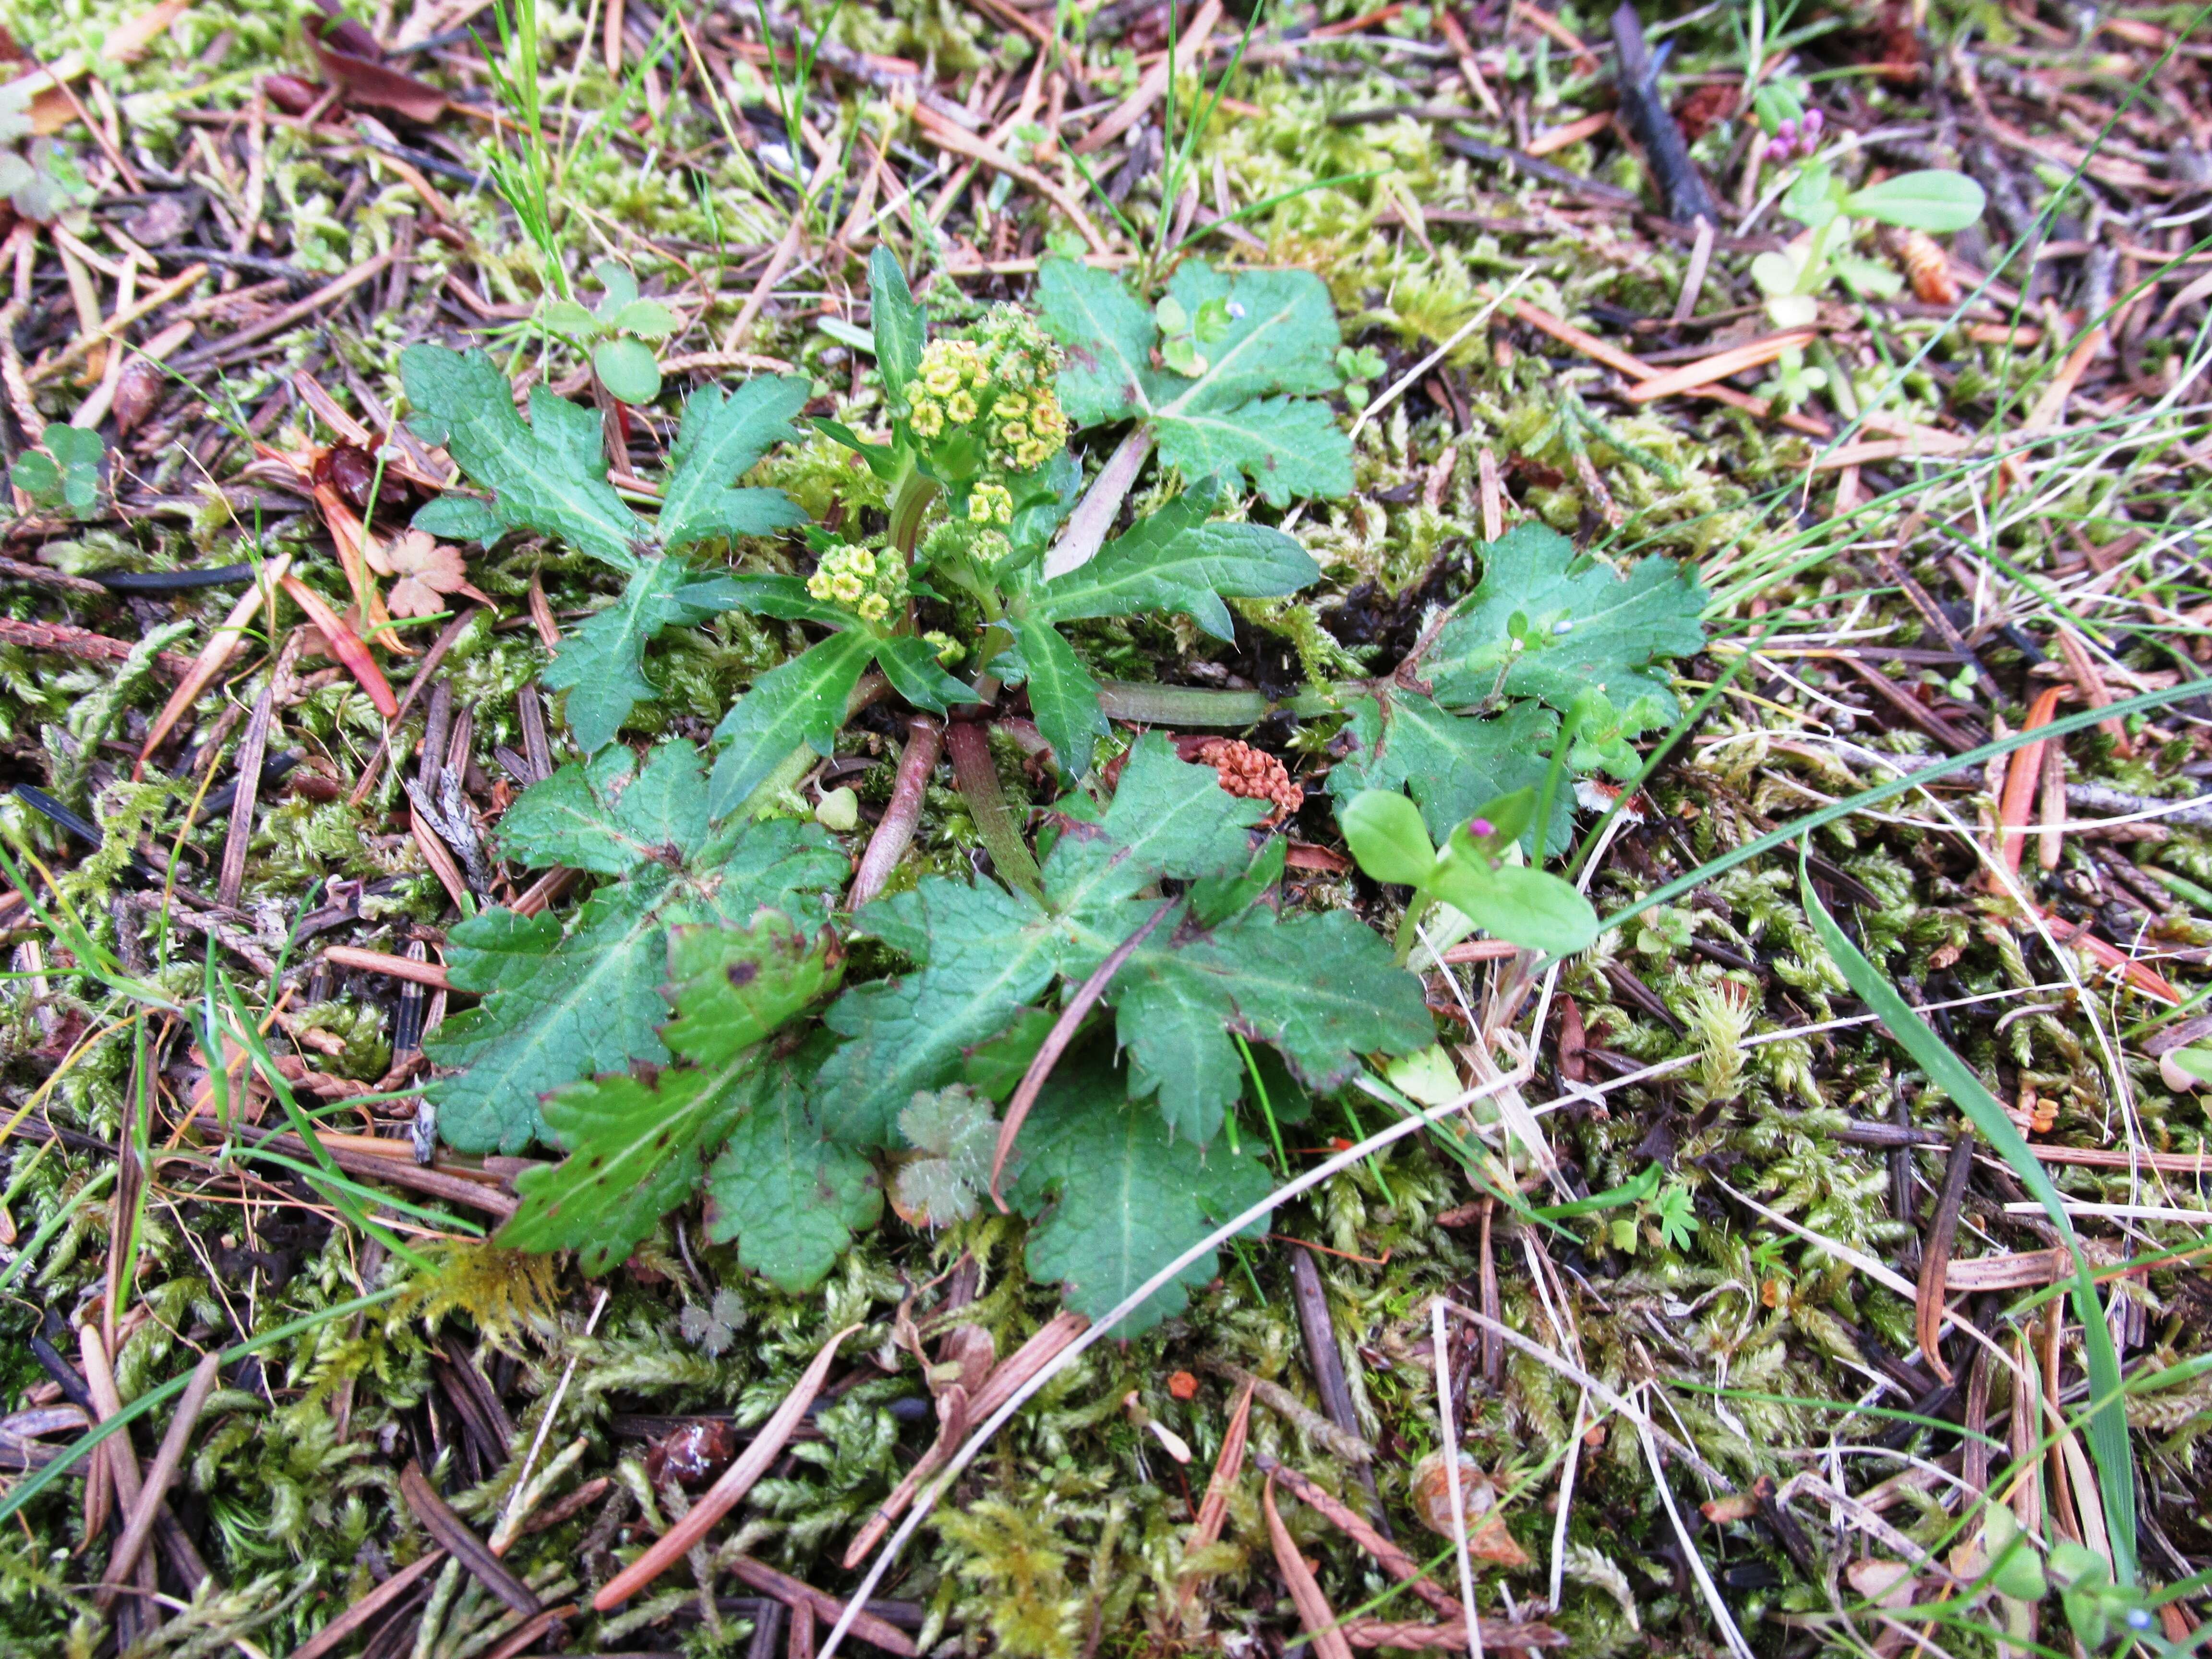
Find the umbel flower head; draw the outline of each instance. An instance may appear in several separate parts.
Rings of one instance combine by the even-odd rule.
[[[884,623],[903,610],[908,598],[908,574],[902,561],[893,552],[858,545],[840,545],[826,552],[806,584],[809,593],[818,600],[843,606],[872,625]]]
[[[908,388],[912,430],[925,440],[937,440],[955,428],[975,428],[991,465],[1007,472],[1030,471],[1044,464],[1064,444],[1069,428],[1054,388],[1060,359],[1058,349],[1033,321],[1012,307],[999,307],[985,314],[970,340],[934,340],[925,349],[916,379]]]

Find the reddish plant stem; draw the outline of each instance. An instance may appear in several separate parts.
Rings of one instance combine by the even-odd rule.
[[[985,727],[978,721],[952,721],[946,732],[946,744],[953,765],[956,782],[973,816],[980,836],[1001,878],[1034,896],[1042,896],[1042,874],[1005,798],[989,750]]]
[[[996,1144],[989,1190],[1003,1212],[1006,1206],[999,1191],[1001,1177],[1022,1125],[1047,1079],[1092,1006],[1096,1005],[1121,967],[1181,901],[1178,896],[1163,900],[1148,918],[1092,972],[1063,1010],[1031,1062],[1007,1107]]]
[[[908,721],[908,740],[899,763],[892,796],[864,852],[848,899],[848,908],[857,910],[878,895],[913,841],[920,819],[928,781],[942,750],[942,732],[936,721],[918,714]]]

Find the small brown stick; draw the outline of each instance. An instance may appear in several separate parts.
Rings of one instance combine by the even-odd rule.
[[[402,1599],[422,1578],[443,1565],[447,1559],[445,1550],[434,1547],[414,1562],[392,1572],[390,1577],[319,1631],[316,1635],[294,1650],[289,1659],[322,1659],[346,1642],[354,1633],[394,1602]]]
[[[1000,1179],[1021,1127],[1043,1086],[1080,1025],[1123,965],[1180,902],[1179,895],[1162,900],[1149,917],[1095,969],[1065,1006],[1032,1061],[1006,1109],[994,1153],[989,1190],[1003,1213],[1008,1209],[1000,1192]]]
[[[1088,1328],[1090,1321],[1082,1315],[1064,1311],[1039,1328],[1018,1350],[994,1367],[969,1401],[965,1419],[971,1425],[985,1421]],[[855,1569],[911,1504],[922,1484],[952,1454],[952,1446],[933,1446],[869,1520],[848,1548],[842,1564],[848,1571]]]
[[[1280,1516],[1274,1498],[1274,1477],[1271,1475],[1263,1487],[1263,1510],[1276,1563],[1319,1659],[1350,1659],[1351,1649],[1333,1610]]]
[[[2104,708],[2115,700],[2082,641],[2069,628],[2062,624],[2057,630],[2057,643],[2078,689],[2093,707]],[[2132,757],[2135,750],[2123,722],[2116,718],[2100,721],[2100,728],[2112,738],[2116,751],[2124,757]]]
[[[154,1462],[143,1476],[140,1492],[121,1537],[112,1553],[98,1601],[103,1609],[112,1605],[118,1589],[137,1568],[152,1534],[168,1488],[178,1472],[192,1431],[217,1381],[221,1360],[220,1351],[210,1351],[204,1356],[191,1375]]]
[[[1504,112],[1481,72],[1464,30],[1447,4],[1437,6],[1433,14],[1438,29],[1455,59],[1463,82],[1486,112],[1494,118],[1504,119]]]
[[[122,1405],[106,1347],[97,1328],[88,1322],[79,1328],[80,1353],[87,1386],[98,1421],[105,1423],[121,1411]],[[108,1480],[118,1516],[135,1515],[143,1494],[141,1474],[127,1426],[102,1442]],[[142,1555],[133,1570],[137,1589],[150,1595],[158,1590],[158,1575],[154,1563]]]
[[[1327,1300],[1326,1290],[1309,1249],[1294,1244],[1291,1250],[1294,1297],[1310,1370],[1328,1417],[1341,1430],[1357,1436],[1360,1427]],[[1360,1466],[1357,1473],[1368,1498],[1370,1512],[1387,1535],[1389,1525],[1375,1483],[1371,1467]]]
[[[331,945],[324,952],[325,959],[335,966],[381,974],[443,990],[451,988],[443,964],[415,961],[402,956],[353,947]]]
[[[1445,1589],[1431,1582],[1412,1556],[1382,1535],[1357,1513],[1300,1472],[1281,1463],[1263,1451],[1254,1454],[1255,1465],[1272,1480],[1279,1480],[1301,1502],[1316,1510],[1372,1557],[1394,1581],[1406,1584],[1438,1612],[1455,1620],[1462,1616],[1458,1602]]]
[[[1085,211],[1078,200],[1063,186],[1034,167],[1019,161],[991,143],[951,124],[940,121],[917,106],[917,126],[921,134],[938,147],[969,158],[1039,192],[1071,221],[1095,253],[1112,252],[1112,247]],[[1207,0],[1207,5],[1218,12],[1218,0]]]
[[[908,721],[908,740],[899,763],[891,798],[865,850],[848,896],[848,909],[857,910],[878,895],[911,844],[918,826],[929,780],[942,750],[942,728],[927,716],[917,714]]]
[[[2039,867],[2047,872],[2056,870],[2061,861],[2067,808],[2066,759],[2063,744],[2047,740],[2042,744],[2040,800],[2039,814],[2038,854]]]
[[[1916,1334],[1920,1352],[1938,1380],[1948,1384],[1954,1376],[1942,1356],[1940,1340],[1942,1330],[1948,1269],[1976,1147],[1975,1137],[1963,1133],[1952,1143],[1938,1204],[1925,1236],[1916,1302]]]
[[[1837,659],[1912,724],[1956,755],[1976,746],[1972,739],[1899,687],[1869,663],[1855,657]]]
[[[171,365],[178,373],[188,374],[244,355],[243,347],[301,324],[327,317],[335,301],[381,273],[397,256],[396,247],[374,256],[292,306],[229,333],[200,351],[185,354]]]
[[[602,1588],[592,1599],[595,1611],[609,1612],[638,1593],[679,1559],[742,1499],[781,1450],[821,1388],[842,1341],[862,1327],[853,1323],[832,1335],[744,1452],[696,1502],[688,1514],[664,1534],[635,1562]]]
[[[119,663],[128,659],[135,647],[132,643],[69,624],[31,622],[0,616],[0,645],[11,645],[35,650],[52,651],[88,661]],[[171,680],[182,680],[193,671],[191,659],[163,651],[153,659],[155,670]]]
[[[1486,542],[1496,542],[1504,532],[1504,494],[1497,458],[1492,449],[1486,444],[1478,450],[1478,476],[1484,535]]]
[[[834,1625],[846,1612],[846,1603],[805,1582],[781,1572],[750,1557],[739,1554],[730,1564],[730,1571],[743,1582],[794,1610],[793,1627],[803,1622],[811,1626],[817,1619]],[[914,1659],[918,1651],[912,1640],[895,1626],[864,1609],[854,1615],[852,1632],[861,1639],[902,1659]]]
[[[1253,1386],[1248,1382],[1239,1391],[1217,1461],[1198,1511],[1195,1524],[1184,1548],[1184,1560],[1218,1541],[1226,1519],[1229,1497],[1242,1474],[1247,1449],[1249,1424],[1254,1394]],[[1179,1595],[1179,1609],[1187,1611],[1195,1596],[1199,1581],[1186,1572]]]
[[[224,909],[236,908],[240,897],[263,766],[274,715],[278,676],[274,674],[257,701],[236,757],[238,781],[222,855],[216,893],[216,904]]]
[[[222,624],[216,629],[155,719],[141,748],[134,777],[143,774],[143,766],[205,688],[221,672],[243,638],[255,614],[268,601],[290,569],[291,555],[281,554],[264,567],[254,584],[238,600]]]
[[[1415,1650],[1431,1649],[1467,1649],[1469,1645],[1464,1621],[1445,1625],[1398,1623],[1370,1620],[1346,1620],[1340,1629],[1348,1642],[1356,1649],[1392,1648]],[[1567,1634],[1545,1624],[1482,1619],[1479,1626],[1481,1644],[1501,1650],[1559,1647],[1569,1644]]]
[[[0,577],[10,578],[95,598],[104,598],[108,591],[97,582],[70,575],[47,566],[0,556]]]
[[[379,745],[348,798],[348,805],[357,807],[365,801],[390,753],[391,728],[404,720],[421,693],[429,687],[438,665],[483,607],[473,605],[449,621],[425,654],[379,740]]]
[[[445,1550],[510,1610],[528,1619],[543,1612],[543,1601],[473,1534],[431,1486],[417,1462],[410,1460],[400,1474],[400,1493],[424,1528]]]
[[[1135,90],[1071,148],[1076,155],[1088,155],[1097,152],[1133,126],[1167,93],[1170,76],[1187,70],[1205,47],[1223,12],[1221,0],[1206,0],[1180,34],[1173,54],[1164,53],[1145,73]]]
[[[1322,1448],[1343,1462],[1355,1465],[1372,1464],[1377,1455],[1375,1448],[1358,1436],[1343,1431],[1321,1413],[1313,1411],[1288,1389],[1224,1360],[1201,1360],[1201,1368],[1235,1384],[1251,1383],[1257,1401],[1293,1425],[1308,1442]]]
[[[79,337],[54,358],[27,372],[28,383],[37,385],[58,376],[103,343],[119,335],[128,326],[180,296],[209,273],[205,264],[195,264]]]

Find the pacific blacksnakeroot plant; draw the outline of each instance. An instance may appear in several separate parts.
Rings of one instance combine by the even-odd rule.
[[[1353,912],[1285,912],[1279,884],[1288,842],[1260,828],[1269,803],[1236,797],[1155,732],[1136,741],[1110,791],[1092,775],[1102,690],[1062,628],[1085,619],[1176,611],[1224,642],[1235,633],[1224,599],[1289,596],[1320,574],[1293,537],[1228,517],[1247,479],[1272,503],[1350,489],[1350,445],[1319,392],[1341,389],[1340,338],[1323,286],[1307,272],[1181,270],[1154,307],[1106,273],[1048,260],[1038,318],[997,307],[961,337],[933,337],[894,258],[872,262],[872,347],[890,428],[882,442],[822,421],[886,486],[888,525],[812,525],[782,491],[738,483],[793,428],[811,388],[794,377],[693,392],[650,520],[607,483],[599,414],[535,387],[526,423],[483,355],[412,346],[401,363],[416,424],[485,494],[435,500],[416,523],[449,539],[535,531],[623,572],[623,593],[562,643],[549,670],[580,758],[523,793],[498,824],[500,851],[524,866],[568,866],[603,879],[568,918],[489,908],[450,932],[450,982],[482,999],[431,1039],[440,1133],[464,1152],[559,1146],[566,1160],[524,1175],[505,1243],[578,1251],[588,1272],[616,1265],[703,1185],[708,1234],[781,1286],[811,1286],[890,1198],[910,1224],[945,1225],[997,1200],[1032,1217],[1028,1266],[1096,1315],[1273,1184],[1251,1101],[1277,1132],[1375,1058],[1419,1054],[1436,1042],[1420,982]],[[1542,860],[1565,845],[1573,774],[1634,769],[1628,738],[1674,710],[1655,655],[1695,648],[1699,590],[1668,561],[1579,568],[1564,538],[1526,527],[1486,551],[1485,577],[1419,659],[1375,681],[1311,689],[1300,707],[1351,717],[1331,785],[1370,873],[1415,888],[1406,914],[1457,938],[1476,927],[1553,953],[1588,945],[1595,915]],[[1064,784],[1030,849],[989,767],[955,767],[1000,880],[928,878],[839,917],[850,858],[821,826],[790,813],[788,787],[833,744],[860,696],[886,695],[954,721],[986,720],[1019,686]],[[635,704],[655,696],[645,664],[654,635],[737,609],[823,630],[820,640],[759,677],[715,728],[712,756],[679,738],[638,753],[616,741]],[[1152,449],[1193,485],[1110,541],[1103,533]],[[1017,1127],[998,1121],[1058,1018],[1080,1001],[1080,1027]],[[1066,441],[1073,428],[1135,422],[1088,495]],[[845,986],[846,933],[874,938],[910,964],[894,976]],[[803,544],[811,574],[732,568],[747,538]],[[1181,1285],[1152,1300],[1148,1320],[1182,1308]],[[1396,842],[1379,855],[1364,825],[1388,821]],[[1079,989],[1119,952],[1103,991]]]

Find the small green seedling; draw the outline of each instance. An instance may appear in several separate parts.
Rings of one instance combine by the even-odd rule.
[[[1344,380],[1344,393],[1347,404],[1356,411],[1365,408],[1371,396],[1367,383],[1381,375],[1386,365],[1382,354],[1374,348],[1367,346],[1353,347],[1340,347],[1336,354],[1337,367]]]
[[[83,516],[96,506],[105,444],[97,433],[55,422],[46,426],[41,439],[43,451],[27,452],[15,461],[10,471],[11,481],[40,507]]]
[[[1586,950],[1597,936],[1598,921],[1594,907],[1571,884],[1548,872],[1510,861],[1508,854],[1536,818],[1539,793],[1531,787],[1492,800],[1451,833],[1441,852],[1434,847],[1415,803],[1395,791],[1370,789],[1352,798],[1340,815],[1342,831],[1362,870],[1375,880],[1413,888],[1396,940],[1398,961],[1409,957],[1424,912],[1437,902],[1445,903],[1495,936],[1522,947],[1562,957]]]
[[[597,262],[592,275],[605,292],[597,305],[588,308],[574,300],[551,299],[542,307],[538,321],[549,331],[590,352],[595,374],[610,395],[626,404],[646,404],[658,396],[663,379],[650,342],[664,339],[676,331],[680,321],[668,307],[658,301],[641,297],[635,276],[627,269],[611,259]]]
[[[1906,173],[1856,191],[1847,188],[1827,162],[1817,162],[1805,167],[1782,199],[1783,210],[1808,227],[1809,237],[1801,237],[1782,252],[1762,252],[1752,262],[1751,275],[1765,296],[1768,316],[1779,328],[1807,325],[1817,317],[1819,295],[1834,276],[1861,294],[1885,297],[1899,291],[1902,280],[1891,266],[1848,252],[1853,219],[1938,234],[1962,230],[1980,219],[1986,198],[1980,185],[1965,175],[1947,170],[1926,169]]]
[[[1205,374],[1211,365],[1203,348],[1216,345],[1229,334],[1232,323],[1243,316],[1243,307],[1217,295],[1202,301],[1194,315],[1173,295],[1164,295],[1155,303],[1154,314],[1160,331],[1159,354],[1164,368],[1191,379]]]

